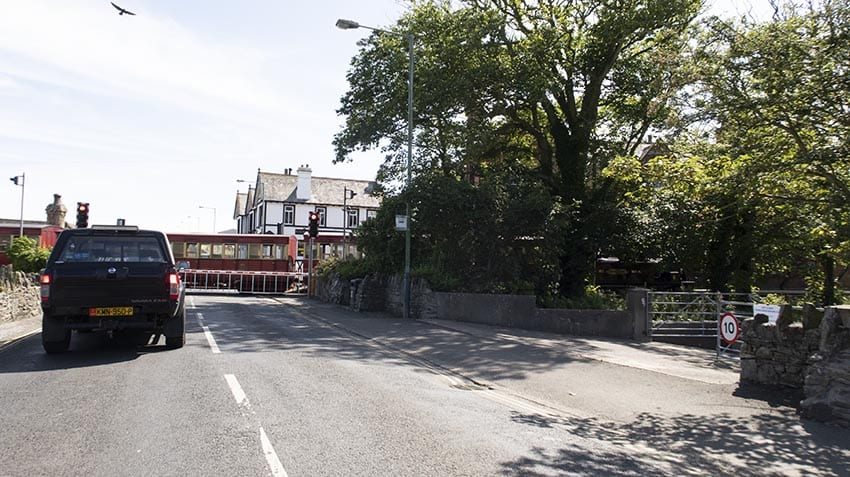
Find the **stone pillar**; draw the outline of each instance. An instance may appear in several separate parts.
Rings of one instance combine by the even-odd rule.
[[[54,201],[46,207],[47,221],[49,225],[60,227],[64,228],[67,209],[62,202],[60,194],[54,194]]]
[[[650,328],[648,309],[649,304],[648,289],[638,288],[628,290],[627,295],[627,308],[633,324],[633,334],[632,339],[640,341],[647,341],[651,340]]]

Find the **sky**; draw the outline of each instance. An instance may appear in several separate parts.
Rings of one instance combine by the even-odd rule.
[[[258,168],[268,173],[309,164],[314,176],[374,180],[382,158],[378,151],[355,154],[349,163],[334,164],[333,137],[341,128],[345,119],[335,113],[347,88],[346,75],[360,39],[369,35],[369,30],[339,30],[334,25],[338,17],[377,27],[389,27],[407,10],[404,0],[178,0],[115,0],[117,4],[137,15],[119,15],[108,0],[0,0],[0,219],[20,219],[22,189],[7,179],[25,173],[23,216],[25,220],[46,220],[45,208],[58,193],[69,211],[65,221],[74,224],[76,202],[90,202],[90,224],[113,224],[121,217],[129,224],[171,232],[208,232],[232,229],[236,193],[254,183]],[[768,0],[714,0],[711,11],[725,16],[769,12]]]

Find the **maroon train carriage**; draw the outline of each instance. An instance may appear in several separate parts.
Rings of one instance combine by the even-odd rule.
[[[306,293],[307,271],[307,242],[302,237],[266,234],[216,234],[168,233],[168,237],[176,260],[182,269],[181,274],[188,289],[207,290],[230,290],[247,293]],[[341,237],[332,236],[319,237],[315,241],[313,253],[315,267],[320,261],[339,254],[341,250]]]

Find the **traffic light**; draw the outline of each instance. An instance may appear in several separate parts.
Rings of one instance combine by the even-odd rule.
[[[78,202],[77,205],[76,228],[88,228],[89,203]]]
[[[311,211],[309,214],[309,235],[311,238],[315,238],[318,236],[319,218],[319,213],[316,211]]]

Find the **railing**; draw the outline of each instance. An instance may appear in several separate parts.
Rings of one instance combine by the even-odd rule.
[[[729,355],[738,356],[739,344],[729,345],[721,340],[718,330],[718,320],[723,313],[734,312],[739,322],[752,316],[752,305],[760,298],[749,294],[723,294],[715,292],[650,292],[647,310],[647,319],[650,326],[650,333],[653,340],[716,349],[719,357]]]
[[[307,293],[307,274],[298,272],[275,272],[185,269],[179,272],[181,279],[185,285],[188,293],[199,292],[243,293],[250,294],[290,294],[303,295]]]

